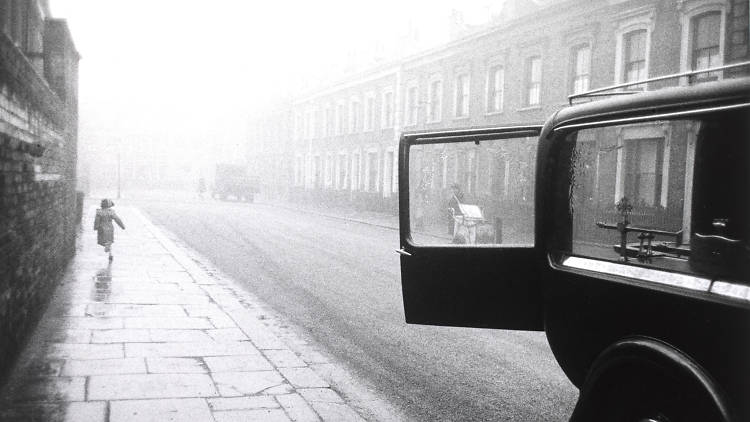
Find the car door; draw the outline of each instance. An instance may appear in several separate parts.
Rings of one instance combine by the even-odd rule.
[[[540,262],[534,246],[534,178],[536,167],[536,151],[541,125],[443,132],[403,134],[400,143],[399,166],[400,243],[402,286],[405,315],[407,323],[455,326],[531,330],[542,330],[542,310],[539,275]]]

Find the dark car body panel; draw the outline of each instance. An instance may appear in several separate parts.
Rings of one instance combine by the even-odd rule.
[[[750,301],[716,294],[707,290],[701,291],[645,281],[637,278],[560,266],[560,239],[556,237],[556,226],[571,224],[571,216],[557,204],[567,192],[566,157],[560,146],[566,134],[581,128],[655,120],[686,119],[721,113],[750,114],[750,78],[663,89],[572,106],[551,116],[542,129],[537,150],[535,204],[535,241],[533,246],[476,248],[446,247],[419,247],[411,243],[409,235],[409,179],[402,166],[399,177],[401,212],[402,283],[407,322],[428,324],[517,329],[544,330],[557,360],[572,382],[580,388],[584,385],[595,361],[607,348],[625,339],[654,339],[676,352],[668,356],[684,356],[717,389],[711,393],[722,394],[737,420],[750,420]],[[424,135],[436,142],[450,142],[451,137],[480,136],[464,130]],[[419,134],[407,134],[401,139],[400,161],[408,163],[408,141],[413,141]],[[733,166],[750,166],[750,156],[733,158]],[[699,273],[698,276],[714,281],[719,274]],[[740,275],[737,284],[750,284],[745,275]],[[453,268],[454,264],[462,267],[461,273]]]

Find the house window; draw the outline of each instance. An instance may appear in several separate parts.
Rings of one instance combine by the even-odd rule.
[[[394,151],[387,151],[385,158],[384,181],[384,191],[385,196],[389,196],[393,191],[394,155]]]
[[[303,127],[304,121],[302,112],[297,112],[294,114],[293,133],[294,139],[298,140],[302,139],[303,133]]]
[[[469,82],[470,82],[468,74],[459,74],[456,79],[456,92],[455,105],[456,103],[455,114],[456,117],[468,117],[469,113],[469,91],[470,87]]]
[[[359,168],[360,168],[359,154],[357,153],[352,155],[352,160],[351,167],[352,165],[351,176],[351,190],[359,190],[359,177],[360,172]]]
[[[718,12],[709,12],[695,17],[691,20],[692,32],[692,70],[698,70],[721,66],[720,41],[721,14]],[[703,73],[695,76],[698,81],[718,80],[718,72]]]
[[[337,167],[338,171],[337,178],[337,189],[346,189],[348,180],[347,175],[348,177],[347,170],[348,170],[347,155],[345,154],[340,154]]]
[[[375,113],[375,99],[373,95],[369,95],[366,97],[365,104],[364,129],[364,130],[368,131],[373,129],[374,125]]]
[[[651,207],[660,203],[662,179],[663,144],[663,138],[652,138],[650,139],[629,139],[624,141],[625,165],[625,175],[624,194],[636,205],[640,204]]]
[[[351,101],[350,114],[350,120],[349,129],[350,133],[354,133],[358,131],[359,125],[359,121],[361,104],[360,104],[359,100],[354,99]]]
[[[314,189],[318,189],[322,188],[323,182],[323,174],[322,167],[321,158],[319,155],[314,157],[313,163],[314,185]]]
[[[572,76],[571,85],[571,90],[572,94],[578,94],[589,90],[590,77],[591,51],[591,46],[587,44],[583,44],[573,48],[571,58],[572,67],[571,72]]]
[[[383,93],[383,118],[382,120],[384,128],[388,128],[393,127],[394,123],[394,105],[393,92],[389,91]]]
[[[340,135],[341,134],[345,133],[346,129],[346,108],[345,104],[341,103],[337,105],[336,116],[337,123],[336,124],[336,134]]]
[[[526,61],[526,85],[525,106],[536,106],[540,104],[541,88],[541,56],[531,56]]]
[[[304,139],[312,139],[314,136],[314,127],[315,123],[314,116],[315,110],[310,109],[305,112],[304,118],[305,116],[304,127]]]
[[[624,82],[632,82],[642,80],[647,77],[646,70],[647,29],[640,29],[626,33],[623,37],[624,42],[623,79]]]
[[[497,65],[490,68],[488,75],[488,83],[487,87],[488,91],[487,100],[487,113],[494,113],[501,112],[503,107],[504,81],[504,67]]]
[[[330,136],[334,134],[334,115],[332,107],[328,104],[325,109],[325,135]]]
[[[366,190],[370,192],[374,192],[378,191],[378,156],[377,152],[369,152],[367,155],[367,183]]]
[[[429,84],[428,105],[428,118],[430,122],[437,122],[441,120],[442,116],[442,80],[434,80]]]
[[[417,93],[417,86],[412,86],[407,89],[406,102],[406,125],[415,125],[417,122],[418,102]]]

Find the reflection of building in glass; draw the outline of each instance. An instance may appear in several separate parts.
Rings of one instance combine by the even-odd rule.
[[[625,196],[633,207],[629,219],[635,225],[677,232],[684,229],[686,243],[690,229],[688,220],[683,223],[683,215],[689,207],[692,182],[685,172],[691,172],[695,154],[695,140],[700,126],[697,122],[675,121],[620,125],[614,127],[585,129],[578,132],[574,160],[574,184],[572,192],[571,206],[574,211],[574,224],[577,240],[596,242],[611,241],[612,235],[595,227],[594,222],[617,222],[621,219],[614,205]]]
[[[627,81],[747,60],[750,56],[748,49],[748,15],[746,2],[726,0],[682,0],[675,2],[664,0],[629,2],[552,1],[508,0],[502,13],[485,26],[464,32],[446,45],[392,62],[382,64],[294,98],[251,122],[249,161],[263,177],[263,191],[269,195],[296,200],[314,200],[378,210],[396,210],[398,137],[401,132],[541,122],[565,104],[570,94]],[[444,187],[458,181],[469,194],[477,182],[497,191],[530,199],[530,177],[523,172],[534,165],[527,157],[496,159],[466,156],[443,160]],[[620,153],[623,175],[621,188],[649,204],[660,204],[662,197],[670,198],[669,187],[652,182],[665,175],[661,163],[671,147],[658,136],[647,134],[644,142],[624,142]],[[322,183],[321,176],[345,167],[347,183]],[[701,81],[729,77],[746,69],[700,75],[694,79]],[[650,90],[688,82],[684,80],[648,84]],[[498,179],[490,184],[481,180],[489,171]]]

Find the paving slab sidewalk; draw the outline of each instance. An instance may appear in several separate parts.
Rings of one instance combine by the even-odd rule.
[[[114,261],[109,263],[92,230],[94,204],[88,201],[76,254],[39,325],[0,394],[0,420],[5,421],[288,421],[336,421],[397,420],[402,418],[382,409],[373,413],[358,402],[351,402],[333,386],[328,375],[346,373],[287,329],[279,336],[264,319],[268,313],[258,301],[200,262],[133,207],[116,206],[128,230],[115,232]]]

